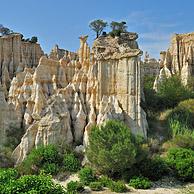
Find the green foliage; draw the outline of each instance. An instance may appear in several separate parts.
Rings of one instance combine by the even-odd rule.
[[[180,148],[172,148],[168,151],[166,160],[169,165],[175,172],[178,178],[183,179],[181,180],[187,181],[194,180],[194,151],[190,149]]]
[[[112,120],[105,122],[105,125],[99,126],[101,127],[96,126],[91,129],[91,133],[89,135],[89,145],[86,151],[87,156],[89,160],[96,169],[101,172],[109,175],[113,175],[116,173],[122,173],[126,168],[126,167],[130,168],[135,162],[136,161],[137,149],[135,143],[135,139],[131,132],[129,128],[122,123]]]
[[[152,185],[151,181],[147,178],[143,177],[139,176],[141,177],[134,177],[130,180],[129,185],[130,186],[134,187],[136,189],[149,189]]]
[[[110,26],[112,30],[109,34],[110,35],[113,37],[118,36],[120,36],[120,34],[127,31],[127,29],[126,22],[122,21],[123,22],[118,22],[112,21],[110,25]]]
[[[155,158],[148,158],[145,160],[144,160],[139,164],[137,164],[138,167],[140,171],[140,174],[145,177],[149,178],[149,179],[154,181],[158,180],[163,177],[162,176],[166,175],[168,171],[168,167],[165,161],[165,160],[158,156],[153,157]]]
[[[35,147],[31,152],[19,167],[18,167],[21,173],[24,174],[38,174],[43,169],[51,173],[51,172],[56,173],[58,169],[57,164],[61,164],[62,162],[62,158],[60,153],[59,152],[58,148],[54,145],[49,145],[45,146],[41,146],[36,149]],[[55,163],[55,167],[54,165]]]
[[[121,181],[112,181],[111,185],[110,186],[111,191],[114,192],[119,193],[123,193],[127,191],[126,185]]]
[[[192,98],[194,97],[194,96],[193,92],[186,87],[181,83],[181,81],[180,77],[174,76],[173,77],[166,79],[159,85],[158,91],[158,95],[163,99],[164,107],[167,108],[175,107],[180,102],[187,99]]]
[[[108,176],[102,175],[99,179],[98,181],[102,184],[103,187],[110,187],[110,186],[112,183],[112,178],[111,180]]]
[[[0,185],[6,184],[11,181],[14,180],[16,180],[19,176],[19,174],[16,169],[9,168],[11,169],[0,169]]]
[[[53,182],[50,176],[40,175],[26,175],[24,176],[23,176],[18,179],[11,181],[8,183],[3,185],[3,186],[1,189],[0,194],[9,194],[28,193],[35,194],[33,193],[44,194],[54,194],[52,193],[59,194],[64,194],[65,192],[61,186]]]
[[[103,189],[103,184],[102,183],[98,181],[99,182],[95,181],[97,182],[92,182],[89,184],[89,188],[90,187],[92,191],[102,191]]]
[[[38,42],[38,38],[35,36],[33,36],[30,41],[32,43],[37,43]]]
[[[49,163],[47,162],[46,164],[45,162],[41,168],[41,170],[42,170],[47,174],[55,175],[59,172],[59,168],[58,164],[53,163]]]
[[[92,30],[96,32],[96,38],[98,38],[102,32],[105,27],[107,27],[108,24],[106,24],[108,23],[100,19],[96,20],[95,20],[90,23],[89,26]]]
[[[67,193],[79,193],[83,191],[84,189],[83,183],[82,185],[80,182],[76,181],[70,181],[67,185]]]
[[[9,29],[10,28],[4,27],[1,23],[0,26],[0,32],[2,36],[7,35],[8,35],[13,32]]]
[[[81,165],[79,159],[72,153],[68,154],[70,153],[66,153],[64,156],[63,163],[64,167],[63,167],[66,171],[75,172],[76,172],[80,169]]]
[[[96,178],[93,171],[90,167],[85,167],[81,169],[79,173],[80,182],[83,183],[83,184],[88,186],[90,183],[95,181],[96,179]]]

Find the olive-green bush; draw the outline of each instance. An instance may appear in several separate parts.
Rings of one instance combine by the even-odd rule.
[[[40,171],[44,169],[47,173],[53,174],[57,173],[58,169],[58,165],[62,164],[62,162],[63,158],[58,149],[55,145],[48,145],[46,146],[41,146],[37,148],[34,148],[27,157],[18,168],[21,174],[39,174],[40,172]]]
[[[99,181],[94,181],[96,182],[91,182],[89,185],[90,189],[93,191],[102,191],[103,189],[103,184]]]
[[[112,120],[108,120],[104,125],[100,126],[94,126],[91,130],[89,137],[89,145],[86,151],[86,156],[87,154],[88,159],[95,168],[99,171],[106,174],[111,176],[115,174],[122,173],[125,169],[130,167],[136,162],[137,148],[135,144],[136,143],[135,138],[132,134],[130,129],[127,126],[120,122]]]
[[[93,168],[87,167],[82,168],[79,172],[79,174],[80,182],[83,183],[83,184],[88,186],[90,183],[95,181],[96,179],[94,172],[92,169]]]
[[[83,184],[77,181],[71,181],[67,184],[67,188],[65,189],[67,189],[67,193],[79,193],[83,191],[84,191],[84,187]]]
[[[136,189],[149,189],[152,185],[151,181],[147,178],[141,176],[139,177],[134,177],[130,180],[129,185],[130,186],[134,187]]]
[[[170,148],[167,154],[167,156],[166,160],[168,164],[174,171],[176,176],[182,180],[185,181],[190,181],[194,180],[194,151],[190,149],[180,148]]]
[[[76,154],[70,153],[66,153],[64,156],[63,162],[63,166],[64,170],[72,172],[76,172],[80,169],[81,165],[80,161],[79,160],[75,155]]]
[[[112,181],[111,185],[110,186],[111,191],[114,192],[119,193],[123,193],[127,191],[127,188],[125,184],[123,183],[125,182],[119,181]]]
[[[18,172],[14,169],[7,169],[2,170],[1,168],[0,173],[0,194],[16,194],[21,193],[30,194],[54,194],[52,193],[59,194],[65,194],[65,191],[61,185],[55,184],[50,176],[42,175],[44,174],[38,175],[27,175],[19,177],[19,176]]]

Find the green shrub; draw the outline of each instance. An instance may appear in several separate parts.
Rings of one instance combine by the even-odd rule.
[[[63,163],[64,167],[63,167],[66,171],[75,172],[76,172],[80,169],[81,165],[79,159],[72,153],[68,154],[65,154],[64,156]]]
[[[11,181],[9,184],[5,184],[1,190],[1,194],[13,194],[24,193],[28,193],[48,194],[54,194],[52,193],[59,194],[64,194],[65,192],[63,188],[59,185],[54,183],[51,178],[50,176],[40,175],[25,175],[16,180]]]
[[[0,169],[0,185],[5,184],[6,184],[11,181],[14,180],[16,180],[19,176],[19,174],[16,169],[11,169],[12,168],[8,169]]]
[[[116,183],[114,180],[110,186],[111,191],[114,192],[118,193],[122,193],[127,191],[127,188],[125,184],[121,181],[117,181]]]
[[[19,171],[23,174],[39,174],[42,169],[45,164],[46,166],[50,168],[45,169],[49,171],[49,169],[55,173],[57,168],[57,164],[62,164],[62,158],[60,153],[59,152],[58,148],[54,145],[48,145],[46,146],[41,146],[36,149],[36,148],[33,149],[27,157],[18,168],[19,168]],[[56,164],[56,166],[54,168],[53,164]],[[51,164],[49,167],[48,164],[49,163]],[[55,168],[55,170],[53,169]]]
[[[130,180],[129,185],[130,186],[131,186],[135,188],[136,189],[149,189],[151,186],[152,185],[150,180],[144,177],[134,177]]]
[[[112,179],[109,178],[109,177],[102,175],[99,179],[98,181],[102,184],[103,187],[110,187],[110,186],[112,183],[113,182]]]
[[[97,182],[92,182],[89,184],[89,188],[90,187],[92,191],[102,191],[103,189],[103,184],[100,182],[95,181]]]
[[[183,134],[185,135],[177,135],[170,141],[173,143],[174,147],[189,148],[193,150],[194,150],[194,139],[193,135],[187,134]]]
[[[89,145],[86,151],[87,156],[89,160],[96,169],[101,172],[110,175],[118,174],[124,172],[127,166],[129,169],[136,161],[137,149],[135,143],[135,139],[130,130],[127,126],[117,121],[111,120],[104,123],[106,124],[99,126],[101,127],[96,126],[92,128],[89,137]]]
[[[67,185],[67,192],[70,193],[74,193],[78,192],[78,193],[83,191],[84,189],[83,185],[79,182],[75,181],[70,181]]]
[[[59,172],[59,168],[58,164],[52,163],[44,163],[41,169],[47,174],[55,175]]]
[[[180,148],[170,148],[167,154],[167,162],[169,165],[175,172],[178,178],[183,179],[181,180],[187,181],[194,180],[194,151],[190,149]]]
[[[181,81],[180,77],[174,76],[173,77],[163,80],[164,81],[159,85],[157,94],[160,98],[161,97],[163,105],[166,108],[171,108],[177,106],[179,102],[180,102],[187,99],[192,98],[194,97],[194,96],[193,92],[186,87],[181,83]]]
[[[88,186],[92,181],[93,183],[96,179],[96,178],[92,169],[88,167],[84,167],[86,168],[82,168],[79,173],[80,182],[83,183],[83,184]]]
[[[166,175],[168,171],[168,167],[165,161],[160,157],[156,156],[153,158],[148,158],[140,163],[141,164],[137,164],[138,167],[140,171],[140,174],[145,177],[149,178],[149,179],[154,181],[158,180],[163,177],[162,176]]]

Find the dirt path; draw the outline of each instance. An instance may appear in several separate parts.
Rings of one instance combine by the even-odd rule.
[[[159,181],[153,183],[153,187],[151,189],[145,190],[129,188],[129,192],[126,192],[126,194],[194,194],[194,183],[185,184],[185,185],[182,184],[178,181],[172,178],[166,177],[165,178]],[[74,175],[69,176],[69,178],[63,181],[59,181],[55,180],[55,181],[65,187],[66,187],[67,183],[71,181],[79,181],[77,174],[72,174]],[[108,188],[103,191],[96,192],[92,191],[87,187],[86,187],[84,192],[82,193],[85,194],[112,194],[115,192],[111,192]]]

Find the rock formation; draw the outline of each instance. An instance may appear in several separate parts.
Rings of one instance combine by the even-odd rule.
[[[4,88],[6,90],[5,91],[9,89],[11,80],[15,76],[17,72],[22,72],[26,66],[31,68],[37,66],[40,58],[43,54],[43,52],[39,44],[25,41],[22,41],[21,36],[21,34],[14,33],[9,35],[0,37],[0,82]]]
[[[194,33],[189,33],[185,34],[175,34],[171,39],[171,43],[169,49],[165,52],[166,51],[161,52],[161,58],[160,65],[162,68],[161,72],[160,70],[160,74],[156,79],[155,84],[155,88],[157,88],[157,83],[161,81],[164,77],[166,75],[168,76],[176,74],[176,75],[180,75],[182,80],[183,84],[186,85],[188,84],[189,80],[194,74],[194,52],[193,54],[194,46]]]
[[[144,61],[142,62],[143,70],[145,76],[155,76],[159,74],[160,69],[160,65],[159,61],[154,58],[150,58],[149,54],[146,51],[145,54]]]
[[[42,56],[37,66],[36,59],[42,55],[40,51],[36,57],[32,54],[34,61],[31,63],[27,62],[22,65],[15,63],[13,71],[11,71],[7,68],[7,74],[9,78],[13,77],[9,91],[8,98],[8,103],[13,106],[19,122],[25,129],[25,133],[20,142],[13,153],[16,163],[20,163],[33,148],[41,144],[51,144],[65,143],[79,145],[88,145],[88,133],[92,126],[96,124],[101,124],[108,119],[119,119],[126,123],[132,130],[133,134],[140,134],[146,137],[147,122],[145,113],[140,105],[142,98],[141,75],[141,68],[140,57],[143,53],[138,47],[136,40],[139,36],[135,33],[123,33],[120,37],[102,36],[95,40],[91,51],[87,43],[87,36],[80,36],[80,48],[77,53],[67,51],[55,46],[48,57]],[[11,63],[6,63],[4,67],[9,67]],[[19,44],[23,45],[17,35]],[[15,56],[13,51],[5,51],[11,53]],[[20,56],[23,52],[21,48]]]

